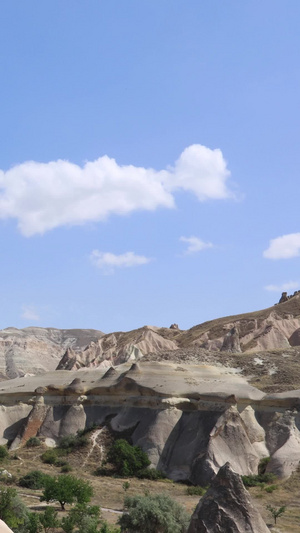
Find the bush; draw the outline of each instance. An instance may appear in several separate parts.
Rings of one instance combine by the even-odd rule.
[[[147,454],[138,446],[133,446],[128,443],[125,439],[119,439],[114,442],[111,447],[108,453],[107,458],[108,462],[112,463],[115,471],[118,475],[126,477],[131,476],[137,475],[137,473],[147,468],[150,464]]]
[[[186,531],[190,518],[182,506],[165,494],[159,494],[157,495],[134,496],[125,498],[125,507],[126,511],[121,517],[118,522],[121,527],[121,531],[130,531],[130,533],[158,533],[183,533]]]
[[[264,484],[270,484],[276,480],[276,476],[272,473],[266,473],[262,474],[245,476],[241,476],[243,482],[246,488],[247,487],[261,486]]]
[[[165,479],[166,477],[166,475],[162,472],[153,468],[149,469],[144,469],[137,472],[137,476],[139,479],[158,480]]]
[[[52,464],[52,465],[56,464],[58,457],[59,454],[57,449],[55,449],[51,448],[43,453],[41,456],[42,461],[47,464]]]
[[[88,438],[83,435],[67,435],[69,436],[62,437],[59,442],[59,448],[67,450],[69,452],[73,451],[75,449],[82,447],[87,446],[89,442]]]
[[[67,473],[73,470],[71,465],[68,463],[67,463],[63,465],[61,469],[62,474],[63,473]]]
[[[207,489],[200,486],[189,486],[188,488],[187,486],[186,493],[189,495],[194,496],[192,495],[202,496],[206,493]]]
[[[41,442],[39,438],[37,437],[31,437],[27,440],[26,445],[26,447],[36,447],[41,445]]]
[[[269,457],[265,457],[261,459],[258,466],[258,474],[265,474],[267,466],[270,461],[271,458]]]
[[[46,480],[48,476],[37,469],[36,471],[32,471],[28,473],[24,476],[19,479],[19,485],[23,487],[31,489],[36,490],[40,489],[44,487],[45,480]]]
[[[6,447],[2,445],[0,445],[0,462],[4,460],[4,459],[8,457],[8,451]]]
[[[112,475],[112,471],[102,466],[100,467],[99,467],[94,471],[94,475],[99,476],[110,476]]]
[[[274,484],[272,485],[267,485],[269,486],[265,487],[265,491],[268,493],[272,493],[273,491],[278,489],[278,485]]]

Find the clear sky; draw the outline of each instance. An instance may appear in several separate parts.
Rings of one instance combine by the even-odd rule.
[[[0,43],[0,196],[1,282],[0,327],[51,326],[61,328],[95,328],[106,332],[132,329],[148,324],[166,327],[175,322],[184,329],[213,318],[267,307],[278,301],[281,291],[300,289],[299,153],[300,133],[300,0],[270,0],[245,2],[238,0],[127,0],[2,0]]]

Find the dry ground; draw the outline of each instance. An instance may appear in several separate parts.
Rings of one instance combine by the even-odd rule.
[[[124,493],[123,484],[126,479],[94,476],[94,472],[101,462],[99,448],[95,447],[89,457],[88,454],[91,450],[89,446],[67,456],[66,459],[73,469],[70,473],[90,482],[94,489],[94,495],[92,503],[101,507],[119,511],[123,510]],[[272,517],[265,507],[269,504],[276,507],[287,505],[286,512],[279,518],[275,531],[282,533],[294,533],[300,531],[300,501],[299,497],[300,485],[300,472],[295,472],[288,481],[277,483],[278,487],[273,493],[269,494],[263,489],[255,487],[249,490],[254,503],[258,508],[269,527],[272,525]],[[198,496],[187,496],[187,485],[173,482],[169,480],[157,481],[141,480],[129,478],[130,487],[126,494],[131,495],[147,492],[154,494],[164,492],[183,505],[191,515],[199,500]],[[46,448],[42,445],[36,448],[23,448],[17,451],[18,459],[8,459],[1,465],[18,478],[33,470],[40,470],[51,475],[56,475],[60,474],[60,468],[52,465],[46,465],[39,458]],[[35,491],[16,486],[17,490],[25,504],[33,509],[42,509],[44,504],[40,504],[39,499],[41,491]],[[117,523],[118,514],[104,511],[103,516],[109,523]],[[87,463],[83,465],[88,457]]]

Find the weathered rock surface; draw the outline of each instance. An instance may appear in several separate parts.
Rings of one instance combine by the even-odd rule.
[[[70,370],[85,367],[107,366],[121,364],[129,360],[139,360],[146,355],[156,356],[168,352],[181,351],[181,356],[184,360],[184,350],[201,349],[208,353],[217,352],[237,353],[244,352],[250,353],[275,349],[287,349],[293,346],[300,346],[300,294],[298,293],[291,298],[279,305],[257,312],[223,318],[204,323],[185,331],[179,330],[176,324],[172,324],[170,328],[160,328],[152,326],[148,326],[125,333],[119,332],[105,335],[96,342],[92,343],[79,354],[68,349],[57,368]]]
[[[10,379],[28,374],[35,374],[44,372],[55,369],[65,351],[68,347],[72,347],[74,351],[80,351],[89,344],[102,336],[102,332],[94,330],[61,330],[53,328],[46,328],[30,327],[25,329],[7,328],[0,331],[0,379]]]
[[[258,463],[262,457],[270,455],[271,459],[268,468],[275,472],[281,477],[287,477],[297,466],[300,459],[299,449],[300,437],[298,428],[300,421],[298,410],[295,406],[300,405],[300,390],[278,394],[266,394],[253,387],[232,369],[222,366],[146,363],[142,359],[140,363],[127,363],[111,369],[100,368],[71,371],[56,371],[37,376],[16,379],[2,382],[0,386],[1,420],[1,444],[12,441],[12,449],[22,445],[30,437],[35,435],[55,442],[61,437],[93,425],[108,426],[117,434],[130,436],[133,444],[140,445],[149,455],[152,465],[162,470],[171,478],[177,480],[189,480],[196,484],[206,485],[228,459],[236,472],[246,475],[257,473]]]
[[[187,533],[269,533],[270,531],[260,515],[253,505],[249,495],[242,482],[239,475],[234,473],[228,462],[222,466],[212,482],[210,488],[198,504],[196,509],[192,517]]]

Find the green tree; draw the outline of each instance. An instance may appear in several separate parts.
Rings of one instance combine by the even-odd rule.
[[[270,505],[267,505],[266,507],[267,509],[271,514],[274,520],[275,525],[277,521],[277,520],[286,510],[286,506],[283,506],[279,508],[274,507]]]
[[[25,526],[25,529],[26,533],[37,533],[41,532],[42,528],[39,518],[39,517],[38,513],[30,512],[29,511],[27,518]]]
[[[18,529],[27,519],[27,508],[20,499],[17,494],[16,490],[10,487],[9,488],[1,487],[0,490],[0,518],[11,528],[15,531],[18,531]]]
[[[41,497],[41,501],[57,501],[61,504],[61,509],[65,511],[65,504],[67,503],[71,504],[75,502],[80,503],[85,503],[89,502],[93,494],[93,489],[89,482],[86,482],[71,475],[62,475],[57,477],[52,477],[50,476],[46,479],[43,493]]]
[[[98,528],[100,521],[101,515],[100,506],[90,506],[86,504],[82,503],[78,504],[69,511],[68,516],[63,517],[61,524],[62,529],[67,533],[72,533],[76,527],[79,532],[90,533],[98,532]]]
[[[108,453],[107,460],[114,465],[117,474],[125,477],[128,476],[133,476],[151,464],[146,453],[138,446],[133,446],[128,443],[125,439],[119,439],[114,442],[110,449]]]
[[[156,495],[152,495],[125,497],[125,503],[126,513],[123,514],[119,520],[122,532],[133,533],[183,533],[186,531],[190,518],[182,506],[165,494],[160,494]]]
[[[58,514],[54,508],[52,507],[47,507],[45,510],[39,517],[40,522],[43,527],[45,533],[48,533],[53,529],[57,528],[60,524],[60,522],[58,518]]]

